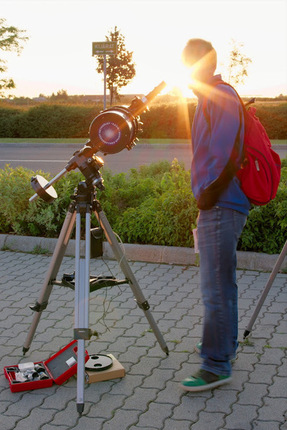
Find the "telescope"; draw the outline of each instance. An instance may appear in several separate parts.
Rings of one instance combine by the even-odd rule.
[[[68,162],[64,169],[60,172],[49,182],[39,175],[34,176],[31,180],[31,185],[36,193],[28,200],[32,203],[38,196],[47,202],[52,202],[58,195],[52,185],[62,177],[67,172],[77,168],[82,172],[85,177],[88,184],[92,183],[100,189],[104,189],[103,182],[99,170],[104,164],[103,160],[94,154],[101,151],[104,155],[117,153],[125,149],[130,150],[136,145],[137,135],[140,129],[140,115],[148,109],[148,106],[152,101],[165,87],[166,83],[163,81],[148,94],[142,97],[133,99],[129,107],[121,106],[116,106],[106,109],[96,116],[90,125],[89,132],[89,139],[81,150],[75,152],[73,156]]]
[[[133,274],[123,251],[96,196],[96,189],[104,189],[103,180],[99,171],[104,164],[103,160],[95,154],[99,151],[105,154],[114,154],[126,148],[130,150],[135,144],[140,122],[140,114],[146,110],[148,105],[165,86],[163,82],[142,99],[135,98],[129,107],[117,106],[104,110],[92,121],[89,131],[89,140],[81,150],[76,151],[63,170],[49,182],[39,175],[34,176],[31,180],[32,186],[36,192],[29,200],[33,201],[38,196],[50,203],[58,196],[52,184],[67,172],[79,167],[86,180],[80,182],[73,195],[49,266],[45,277],[40,295],[34,306],[29,306],[35,313],[32,324],[23,347],[23,355],[28,351],[42,313],[46,309],[53,285],[68,286],[75,290],[75,312],[74,338],[77,342],[77,410],[81,416],[84,409],[85,359],[85,341],[90,339],[93,334],[89,326],[89,292],[104,287],[128,283],[131,288],[138,306],[144,313],[158,342],[164,352],[168,355],[168,348],[151,313],[149,303],[145,298]],[[100,227],[100,232],[103,232],[125,276],[124,281],[111,277],[90,277],[91,241],[91,218],[92,212],[96,217]],[[75,271],[73,275],[64,275],[61,282],[56,279],[58,271],[67,248],[74,226],[76,231],[75,238]],[[85,255],[83,259],[80,253],[82,232],[85,231]],[[103,251],[99,250],[94,257],[101,256]],[[83,220],[86,227],[82,229]]]

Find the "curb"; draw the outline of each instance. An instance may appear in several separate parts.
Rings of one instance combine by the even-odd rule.
[[[131,261],[138,261],[152,263],[187,265],[197,266],[199,262],[198,254],[195,255],[194,248],[178,247],[151,245],[122,244],[126,258]],[[31,252],[40,253],[41,250],[52,255],[58,239],[27,236],[20,236],[5,234],[0,234],[0,249],[6,249],[12,251]],[[270,254],[241,251],[237,251],[237,269],[263,271],[272,271],[280,254],[268,255]],[[104,241],[103,246],[103,257],[110,259],[115,259],[112,249],[108,243]],[[68,244],[65,255],[70,256],[75,256],[75,240],[71,239]],[[81,248],[80,252],[83,257],[85,246],[85,242],[81,240]],[[287,256],[286,256],[280,269],[287,269]]]

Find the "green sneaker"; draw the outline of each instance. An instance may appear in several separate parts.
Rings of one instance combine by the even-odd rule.
[[[217,387],[228,383],[232,380],[231,376],[227,375],[216,375],[210,372],[200,369],[195,375],[187,378],[182,381],[180,385],[183,390],[191,392],[198,392],[207,390],[212,389]]]

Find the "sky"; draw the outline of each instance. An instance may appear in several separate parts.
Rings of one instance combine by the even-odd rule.
[[[50,95],[64,89],[69,95],[92,94],[103,94],[103,75],[96,72],[97,60],[92,55],[92,42],[106,41],[105,37],[116,25],[124,36],[126,49],[133,52],[133,59],[136,64],[136,76],[129,85],[121,89],[121,94],[146,94],[164,80],[167,84],[167,91],[178,86],[185,96],[193,96],[188,87],[188,74],[181,61],[181,53],[188,39],[193,38],[203,38],[211,41],[218,54],[218,64],[217,73],[224,73],[224,65],[228,60],[232,39],[243,44],[242,52],[253,61],[248,67],[248,75],[244,84],[237,87],[241,95],[265,96],[272,97],[287,93],[287,0],[172,0],[125,0],[0,0],[0,17],[6,19],[6,25],[12,25],[24,30],[29,38],[21,54],[0,52],[0,58],[7,60],[8,76],[13,78],[17,88],[8,93],[18,97],[36,97],[40,94]]]

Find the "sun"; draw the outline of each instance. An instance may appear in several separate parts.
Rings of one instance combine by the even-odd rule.
[[[165,92],[176,96],[183,99],[195,97],[190,87],[191,81],[190,75],[190,71],[183,66],[179,66],[171,70],[165,80],[167,85]]]

